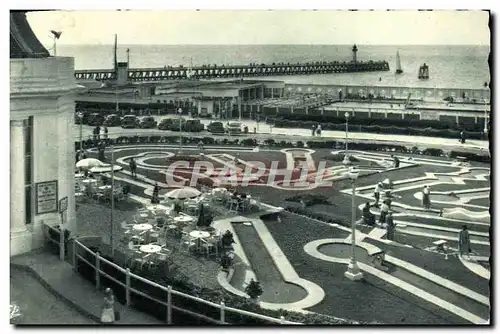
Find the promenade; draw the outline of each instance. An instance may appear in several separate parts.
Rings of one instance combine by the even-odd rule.
[[[469,140],[464,144],[460,144],[458,139],[402,135],[353,132],[349,132],[347,140],[393,144],[420,146],[428,148],[439,148],[451,150],[461,149],[489,151],[489,141],[485,140]],[[311,130],[306,129],[288,128],[276,128],[262,122],[258,124],[254,121],[248,120],[230,120],[233,122],[239,122],[244,126],[248,126],[249,130],[249,134],[238,137],[245,138],[255,138],[253,131],[254,127],[259,138],[265,139],[270,138],[277,140],[301,140],[305,142],[312,140],[346,140],[346,133],[343,131],[337,131],[323,130],[321,136],[311,136]],[[123,129],[119,127],[108,128],[110,138],[116,138],[120,136],[131,135],[179,135],[179,132],[165,131],[154,129]],[[93,126],[82,125],[82,135],[84,141],[92,137]],[[75,142],[80,139],[80,125],[74,125]],[[189,133],[189,136],[212,136],[207,132]],[[172,115],[167,116],[154,116],[158,123],[161,119],[172,117]],[[213,120],[202,119],[201,122],[206,126]]]

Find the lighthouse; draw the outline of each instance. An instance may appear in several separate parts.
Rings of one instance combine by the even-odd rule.
[[[352,50],[352,54],[353,60],[352,58],[353,63],[357,63],[357,53],[358,49],[356,45],[357,44],[354,44]]]

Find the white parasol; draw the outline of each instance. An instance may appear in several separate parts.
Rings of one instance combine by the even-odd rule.
[[[111,172],[111,165],[108,165],[106,164],[102,166],[93,167],[89,169],[89,171],[95,174],[98,173],[104,173]],[[120,171],[124,168],[123,167],[115,165],[113,167],[113,172]]]
[[[165,195],[167,198],[174,199],[182,199],[193,198],[197,197],[202,194],[201,193],[200,191],[194,188],[190,187],[185,187],[183,188],[175,189],[169,192]]]
[[[106,164],[97,159],[93,158],[86,158],[81,160],[76,163],[76,167],[79,168],[90,169],[94,167],[99,167],[106,166]]]

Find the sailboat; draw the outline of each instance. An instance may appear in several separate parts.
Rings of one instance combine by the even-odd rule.
[[[396,60],[396,72],[394,73],[398,74],[402,74],[403,72],[401,65],[400,54],[399,56],[399,51],[397,51]]]

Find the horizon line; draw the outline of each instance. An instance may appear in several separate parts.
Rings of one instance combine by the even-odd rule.
[[[147,44],[143,43],[125,43],[121,44],[118,44],[118,46],[132,45],[137,46],[313,46],[351,46],[355,44],[358,46],[462,46],[485,47],[491,47],[491,44],[423,44],[361,44],[355,43],[349,44],[325,44],[321,43],[307,44],[302,43],[292,44],[258,44],[254,43],[246,44],[205,44],[189,43],[183,44],[161,43],[151,43]],[[106,44],[98,43],[84,43],[80,44],[76,43],[58,43],[58,46],[94,46],[98,45],[107,46],[113,46],[113,43],[104,43]]]

